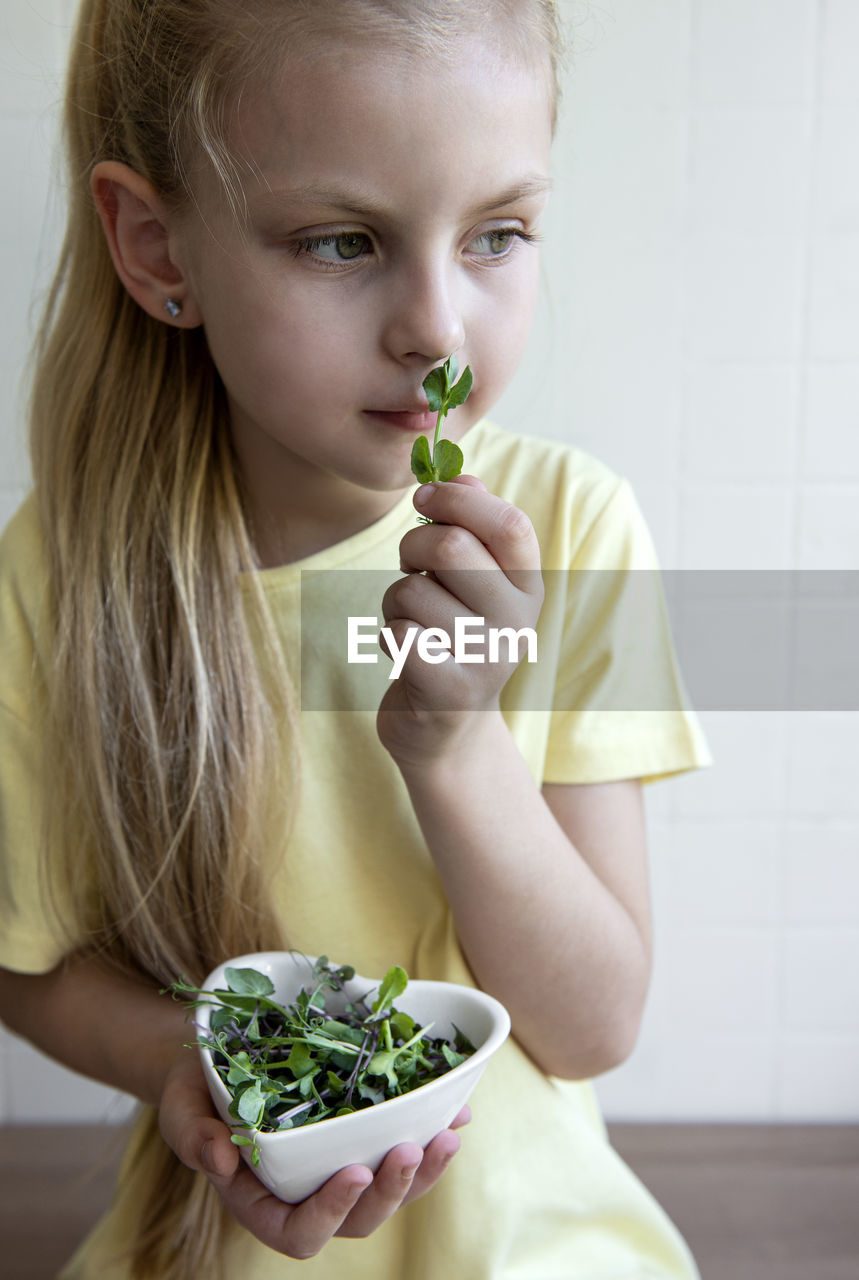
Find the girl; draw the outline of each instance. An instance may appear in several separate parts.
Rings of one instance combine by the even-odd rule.
[[[618,678],[616,591],[587,616],[569,570],[651,568],[652,549],[626,484],[573,448],[509,436],[483,421],[516,367],[527,337],[537,289],[537,247],[556,106],[557,21],[549,0],[84,0],[73,45],[65,118],[71,165],[69,231],[40,343],[31,422],[35,492],[5,532],[0,559],[3,904],[0,1000],[8,1024],[65,1064],[134,1094],[144,1103],[111,1211],[67,1268],[66,1277],[262,1277],[303,1274],[385,1280],[694,1277],[694,1265],[676,1232],[609,1147],[586,1080],[623,1060],[634,1042],[649,979],[650,937],[641,780],[693,767],[705,758],[693,719],[682,711],[617,715],[595,696]],[[480,984],[507,1004],[515,1031],[474,1096],[474,1121],[449,1172],[459,1135],[443,1132],[425,1150],[401,1143],[376,1172],[350,1166],[298,1207],[267,1196],[214,1115],[180,1009],[158,991],[181,973],[198,983],[215,963],[242,952],[289,945],[379,974],[396,961],[413,975]],[[399,641],[409,626],[452,628],[459,613],[498,627],[538,627],[553,709],[543,711],[528,670],[498,663],[428,665],[414,651],[373,715],[338,702],[330,713],[299,709],[299,587],[307,570],[397,570],[380,610]],[[422,380],[453,352],[474,371],[474,393],[448,420],[476,475],[413,491],[408,458],[415,435],[431,427]],[[649,661],[676,688],[668,637],[660,631]]]

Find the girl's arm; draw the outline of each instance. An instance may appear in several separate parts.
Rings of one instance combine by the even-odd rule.
[[[236,1220],[269,1247],[296,1259],[315,1255],[333,1235],[362,1236],[370,1234],[402,1204],[423,1194],[436,1182],[458,1148],[459,1137],[448,1129],[423,1150],[414,1144],[402,1144],[389,1153],[375,1177],[365,1166],[352,1165],[335,1174],[318,1192],[295,1207],[274,1198],[242,1160],[228,1129],[216,1115],[196,1052],[185,1047],[191,1033],[182,1008],[147,985],[116,975],[93,961],[70,959],[46,975],[26,975],[0,969],[0,1021],[64,1065],[158,1107],[162,1137],[188,1168],[205,1173]],[[454,1124],[467,1122],[467,1110]]]
[[[629,1054],[636,1037],[650,976],[650,923],[644,816],[640,783],[632,781],[586,786],[537,786],[498,709],[499,693],[511,671],[498,664],[427,665],[412,647],[401,677],[384,696],[378,719],[379,735],[399,766],[449,902],[463,951],[479,984],[507,1005],[517,1039],[545,1072],[568,1078],[587,1078],[614,1067]],[[440,626],[452,634],[455,614],[483,615],[487,626],[534,626],[542,600],[537,543],[527,518],[467,476],[433,487],[418,509],[438,522],[412,530],[401,542],[402,566],[411,574],[388,590],[382,609],[399,642],[407,625]]]
[[[501,716],[486,716],[469,749],[404,775],[417,815],[448,897],[462,949],[479,984],[507,1005],[517,1039],[545,1072],[567,1078],[591,1078],[617,1065],[629,1055],[637,1034],[650,974],[650,928],[641,788],[635,781],[589,786],[550,786],[539,792]]]

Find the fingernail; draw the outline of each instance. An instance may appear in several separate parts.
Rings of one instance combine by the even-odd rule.
[[[411,1181],[414,1177],[419,1166],[419,1162],[402,1170],[402,1176],[404,1180]]]
[[[436,487],[434,483],[427,483],[418,488],[414,496],[414,501],[417,506],[424,506],[429,502],[434,492]]]
[[[203,1145],[201,1149],[201,1162],[205,1171],[214,1174],[218,1172],[213,1153],[213,1145],[212,1140],[208,1140]]]

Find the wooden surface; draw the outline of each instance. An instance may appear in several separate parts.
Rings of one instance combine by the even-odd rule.
[[[859,1127],[664,1125],[618,1125],[610,1127],[614,1145],[672,1216],[695,1252],[704,1280],[859,1280]],[[0,1128],[0,1274],[4,1280],[50,1280],[109,1200],[111,1186],[122,1143],[122,1131],[90,1126]]]
[[[110,1201],[112,1187],[126,1130],[104,1126],[19,1126],[0,1128],[0,1275],[5,1280],[53,1280],[58,1270]]]
[[[611,1127],[614,1145],[670,1214],[694,1251],[704,1280],[859,1280],[859,1127],[786,1126],[640,1125]]]

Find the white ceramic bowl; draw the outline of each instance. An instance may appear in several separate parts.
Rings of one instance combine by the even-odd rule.
[[[497,1000],[476,989],[440,981],[410,980],[406,992],[393,1003],[423,1026],[434,1023],[430,1035],[453,1037],[455,1022],[475,1047],[476,1053],[439,1078],[408,1093],[342,1117],[335,1117],[280,1133],[256,1133],[260,1161],[254,1172],[277,1197],[291,1204],[305,1199],[341,1168],[356,1162],[376,1171],[387,1153],[401,1142],[413,1142],[423,1147],[450,1124],[474,1089],[492,1054],[502,1045],[510,1030],[509,1014]],[[295,952],[262,952],[234,958],[215,968],[202,985],[207,991],[226,987],[225,968],[253,968],[267,975],[275,986],[274,998],[281,1003],[292,1003],[302,986],[311,983],[314,958]],[[227,1125],[236,1125],[229,1113],[230,1094],[214,1067],[210,1049],[199,1046],[203,1067],[216,1108]],[[357,976],[344,985],[351,999],[364,996],[381,981]],[[202,1032],[208,1031],[210,1013],[215,1006],[205,1004],[195,1012],[196,1023]],[[239,1148],[250,1165],[251,1148]],[[329,1007],[336,1010],[336,998],[332,992]]]

